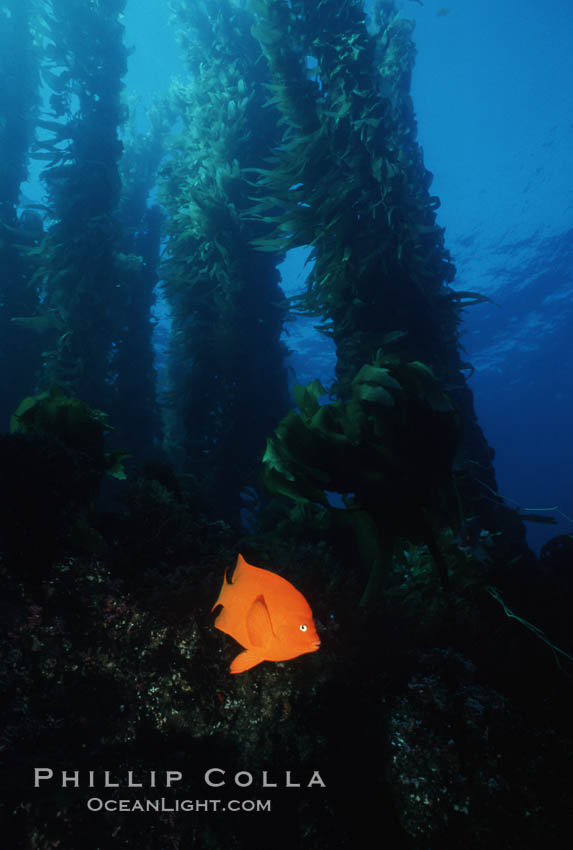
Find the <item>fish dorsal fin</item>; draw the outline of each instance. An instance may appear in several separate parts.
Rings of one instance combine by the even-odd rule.
[[[272,625],[270,615],[263,595],[261,593],[253,602],[248,612],[246,619],[246,624],[248,636],[250,641],[253,646],[262,647],[267,646],[273,635]]]

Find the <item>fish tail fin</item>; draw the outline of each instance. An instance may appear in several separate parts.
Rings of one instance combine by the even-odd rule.
[[[265,660],[257,653],[253,652],[250,650],[246,650],[238,654],[230,665],[230,673],[234,674],[243,672],[255,666]]]

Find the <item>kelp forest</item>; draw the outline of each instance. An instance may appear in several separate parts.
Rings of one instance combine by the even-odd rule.
[[[461,338],[462,315],[485,296],[459,289],[418,136],[410,82],[415,60],[413,23],[386,0],[176,0],[163,6],[186,69],[148,111],[144,131],[124,85],[129,51],[122,22],[127,0],[0,0],[0,481],[1,669],[5,840],[9,850],[243,848],[561,848],[573,825],[570,783],[573,637],[571,570],[557,537],[536,557],[526,544],[524,523],[548,518],[508,507],[496,487],[493,452],[477,422]],[[239,554],[295,584],[311,605],[321,642],[318,652],[230,675],[237,642],[213,627],[216,594]],[[284,323],[294,315],[311,316],[336,350],[336,380],[289,387]],[[293,248],[311,249],[304,292],[288,299],[281,288],[280,264]],[[176,802],[214,797],[272,801],[266,812],[180,811]],[[160,810],[94,811],[86,801],[119,794],[122,800],[164,799]],[[161,301],[171,317],[165,362],[158,360],[156,304]],[[34,784],[35,768],[79,772],[80,781]],[[212,767],[225,771],[226,787],[206,787],[203,775]],[[178,787],[159,787],[167,769],[182,773]],[[33,202],[22,191],[33,174],[42,190]],[[104,774],[121,787],[104,790]]]

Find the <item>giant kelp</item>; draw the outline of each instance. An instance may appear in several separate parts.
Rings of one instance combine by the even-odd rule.
[[[185,466],[196,474],[207,504],[227,518],[238,519],[240,490],[257,485],[257,466],[266,436],[287,408],[286,379],[282,359],[284,350],[279,339],[286,306],[278,285],[277,255],[263,256],[248,243],[268,230],[268,226],[245,218],[254,190],[244,169],[260,165],[277,137],[274,119],[263,112],[265,72],[257,43],[250,34],[251,20],[239,3],[226,2],[209,5],[186,0],[175,5],[187,62],[194,76],[189,82],[172,87],[172,105],[183,126],[163,170],[162,200],[169,213],[167,259],[164,268],[166,294],[172,309],[174,324],[171,363],[171,392],[178,425],[171,429],[171,442],[184,445]]]
[[[294,390],[300,412],[292,411],[281,421],[274,437],[268,443],[264,458],[264,482],[271,491],[302,501],[311,501],[330,510],[329,492],[342,496],[346,517],[354,533],[356,547],[371,575],[362,599],[365,604],[379,604],[392,564],[394,546],[399,537],[426,543],[432,553],[443,590],[449,586],[448,571],[436,541],[437,528],[447,519],[455,525],[458,508],[452,468],[460,434],[460,420],[455,408],[428,367],[418,361],[402,362],[397,358],[379,353],[374,363],[363,365],[352,381],[352,399],[320,405],[319,400],[324,390],[318,381]]]
[[[424,166],[422,151],[416,140],[416,122],[409,88],[415,53],[412,37],[413,24],[398,13],[393,3],[378,2],[369,20],[362,0],[327,0],[317,3],[304,0],[254,0],[255,33],[272,74],[268,103],[279,110],[286,134],[265,168],[257,170],[260,199],[252,211],[259,219],[275,226],[273,231],[255,243],[263,251],[311,245],[314,264],[308,278],[306,292],[296,301],[299,309],[322,317],[321,330],[336,342],[338,390],[342,397],[349,395],[351,381],[362,364],[370,361],[387,336],[394,335],[394,351],[404,359],[427,363],[458,405],[464,425],[462,449],[467,465],[462,497],[467,512],[479,511],[490,523],[499,524],[474,477],[479,463],[481,481],[494,490],[496,486],[489,449],[476,420],[471,394],[466,383],[459,343],[461,299],[450,286],[456,272],[444,244],[444,231],[437,223],[438,198],[430,194],[432,175]]]
[[[122,286],[116,255],[119,227],[114,215],[120,196],[119,160],[122,148],[117,131],[125,116],[120,96],[127,54],[118,17],[126,0],[103,0],[99,4],[68,0],[52,0],[44,7],[41,31],[44,41],[43,80],[51,90],[48,116],[37,122],[41,133],[33,156],[48,163],[42,175],[47,189],[52,226],[42,243],[32,284],[43,294],[43,311],[55,317],[51,341],[46,347],[43,375],[44,386],[52,384],[108,410],[113,409],[113,348],[120,334]]]
[[[161,150],[160,143],[161,125],[156,125],[151,153],[146,159],[134,154],[123,166],[123,182],[118,168],[123,147],[119,134],[127,114],[121,95],[127,55],[120,18],[126,0],[105,0],[99,3],[53,0],[38,6],[37,31],[42,48],[41,74],[48,91],[43,115],[37,121],[37,135],[31,156],[47,164],[42,174],[47,192],[46,221],[50,224],[45,237],[29,253],[34,265],[27,285],[39,294],[41,303],[33,310],[19,310],[14,327],[41,332],[44,348],[39,387],[54,386],[104,408],[114,416],[121,442],[131,442],[139,455],[159,441],[159,417],[156,409],[150,310],[156,281],[160,234],[157,213],[147,212],[146,203]],[[132,365],[135,359],[140,365],[135,374]]]
[[[33,137],[39,99],[39,50],[34,38],[35,4],[28,0],[3,0],[0,4],[0,295],[0,360],[11,365],[4,372],[0,390],[0,430],[7,427],[9,415],[19,400],[22,393],[32,389],[35,369],[39,367],[40,351],[35,340],[25,339],[11,318],[32,313],[36,309],[37,295],[27,284],[31,271],[30,249],[36,248],[42,235],[42,224],[37,212],[26,208],[18,215],[21,185],[27,179],[29,150]]]
[[[259,214],[277,223],[275,233],[258,243],[261,248],[311,245],[315,262],[300,307],[324,316],[324,329],[337,344],[337,375],[344,385],[377,348],[382,333],[403,330],[402,353],[431,364],[441,376],[449,376],[453,369],[458,315],[453,295],[443,283],[453,278],[453,268],[443,244],[443,230],[436,225],[437,199],[428,193],[431,176],[424,167],[420,150],[415,141],[416,130],[409,90],[414,51],[411,39],[412,25],[387,4],[378,8],[375,27],[368,29],[363,3],[358,0],[338,0],[326,3],[258,3],[254,29],[273,74],[269,102],[281,111],[286,127],[285,138],[269,167],[260,173],[260,182],[268,192],[259,202]],[[450,303],[449,315],[440,302]],[[283,210],[277,213],[277,198]]]

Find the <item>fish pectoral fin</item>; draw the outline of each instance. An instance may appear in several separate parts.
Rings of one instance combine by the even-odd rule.
[[[243,672],[262,662],[265,659],[258,653],[251,650],[246,650],[235,657],[230,666],[230,673],[234,674]]]
[[[249,610],[246,620],[246,625],[249,641],[253,647],[266,647],[274,635],[270,615],[263,594],[256,597]]]

